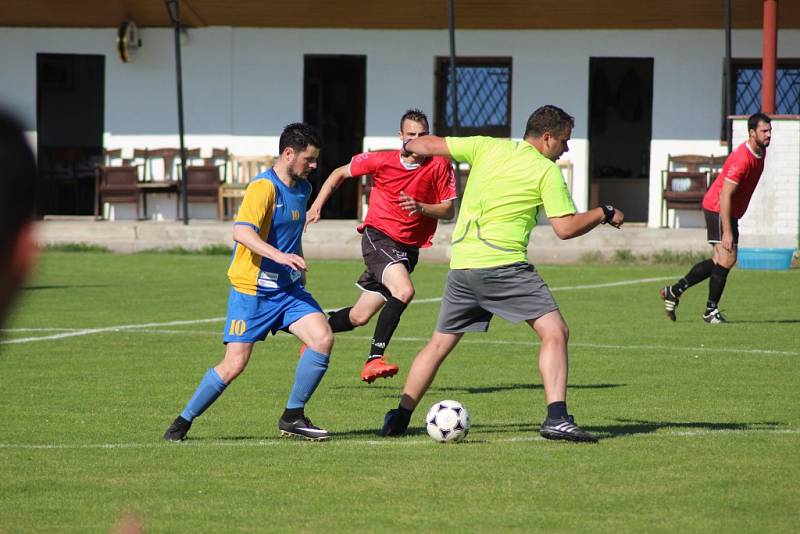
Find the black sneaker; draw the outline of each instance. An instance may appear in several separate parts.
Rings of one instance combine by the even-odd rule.
[[[192,422],[186,420],[182,417],[178,416],[166,431],[163,437],[164,440],[172,442],[179,442],[183,441],[187,438],[186,434],[187,434],[192,424]]]
[[[715,324],[728,323],[728,321],[720,312],[718,308],[713,308],[715,309],[707,310],[703,315],[703,320],[707,323],[711,324]]]
[[[292,436],[314,441],[321,441],[326,440],[330,437],[330,433],[326,430],[314,426],[307,417],[302,417],[292,421],[287,421],[282,418],[279,419],[278,425],[282,436]]]
[[[540,428],[540,433],[543,438],[554,440],[565,440],[579,442],[590,442],[594,443],[598,441],[596,437],[576,425],[573,416],[569,415],[564,419],[554,419],[546,418]]]
[[[664,301],[665,312],[668,318],[672,321],[676,321],[676,309],[679,304],[679,298],[672,293],[671,286],[666,286],[659,291],[660,296]]]
[[[379,434],[384,437],[394,437],[405,436],[410,419],[404,416],[399,409],[396,408],[388,411],[385,416],[383,426]]]

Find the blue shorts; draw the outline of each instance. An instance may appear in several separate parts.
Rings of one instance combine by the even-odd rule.
[[[264,340],[270,331],[273,335],[280,330],[287,330],[290,325],[305,316],[314,313],[322,313],[321,307],[304,287],[299,284],[294,284],[285,291],[276,291],[272,296],[259,296],[244,294],[231,288],[229,298],[226,323],[224,329],[223,343],[236,342],[252,343]]]

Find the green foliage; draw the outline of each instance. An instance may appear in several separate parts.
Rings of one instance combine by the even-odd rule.
[[[627,264],[637,262],[638,258],[633,252],[628,249],[619,249],[614,251],[613,261],[617,263],[623,263]]]
[[[375,323],[337,336],[329,371],[306,409],[313,421],[335,433],[330,443],[308,443],[278,438],[277,424],[293,379],[299,342],[283,332],[256,345],[247,370],[194,425],[185,444],[164,444],[160,436],[189,399],[206,369],[222,359],[221,341],[228,290],[226,257],[210,255],[86,254],[47,252],[1,336],[12,344],[0,344],[0,390],[4,391],[0,444],[0,532],[109,532],[122,512],[135,510],[150,533],[179,529],[190,532],[339,531],[397,531],[791,532],[800,521],[798,498],[800,426],[796,288],[800,285],[800,272],[731,271],[722,307],[732,324],[707,326],[700,317],[706,298],[704,285],[683,294],[676,324],[665,319],[657,287],[680,276],[683,268],[624,264],[549,266],[540,268],[570,327],[570,409],[579,424],[603,438],[596,446],[542,441],[536,431],[546,412],[537,364],[538,340],[529,327],[495,318],[488,333],[467,333],[444,364],[413,418],[409,437],[385,440],[375,435],[386,411],[396,405],[414,355],[427,343],[437,318],[447,266],[421,262],[414,274],[416,298],[403,318],[387,353],[402,368],[398,377],[366,385],[358,377]],[[364,268],[359,261],[309,261],[309,288],[325,309],[351,305],[360,295],[352,283]],[[435,401],[452,397],[468,406],[474,425],[466,443],[441,446],[428,438],[423,428],[425,411]]]
[[[199,248],[173,247],[148,249],[138,252],[144,254],[162,254],[185,255],[208,255],[213,256],[217,255],[226,256],[230,256],[232,252],[232,248],[228,245],[216,244],[206,245]]]
[[[85,243],[53,243],[45,245],[44,249],[49,252],[58,252],[81,253],[89,252],[94,253],[111,253],[110,249],[104,246],[100,245]]]
[[[598,251],[590,251],[583,253],[580,257],[580,262],[583,264],[592,265],[604,263],[606,260],[602,253]]]
[[[651,257],[651,261],[656,264],[692,265],[708,258],[710,251],[681,251],[665,250],[667,249],[654,253]]]

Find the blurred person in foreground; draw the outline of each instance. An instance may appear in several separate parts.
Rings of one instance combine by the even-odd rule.
[[[34,156],[19,124],[0,109],[0,326],[4,323],[11,306],[18,291],[34,267],[38,249],[34,239],[34,226],[35,198],[38,180]]]

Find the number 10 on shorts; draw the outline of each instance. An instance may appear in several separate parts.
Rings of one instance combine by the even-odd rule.
[[[230,324],[229,335],[233,335],[240,336],[244,334],[246,330],[246,324],[244,320],[232,320]]]

